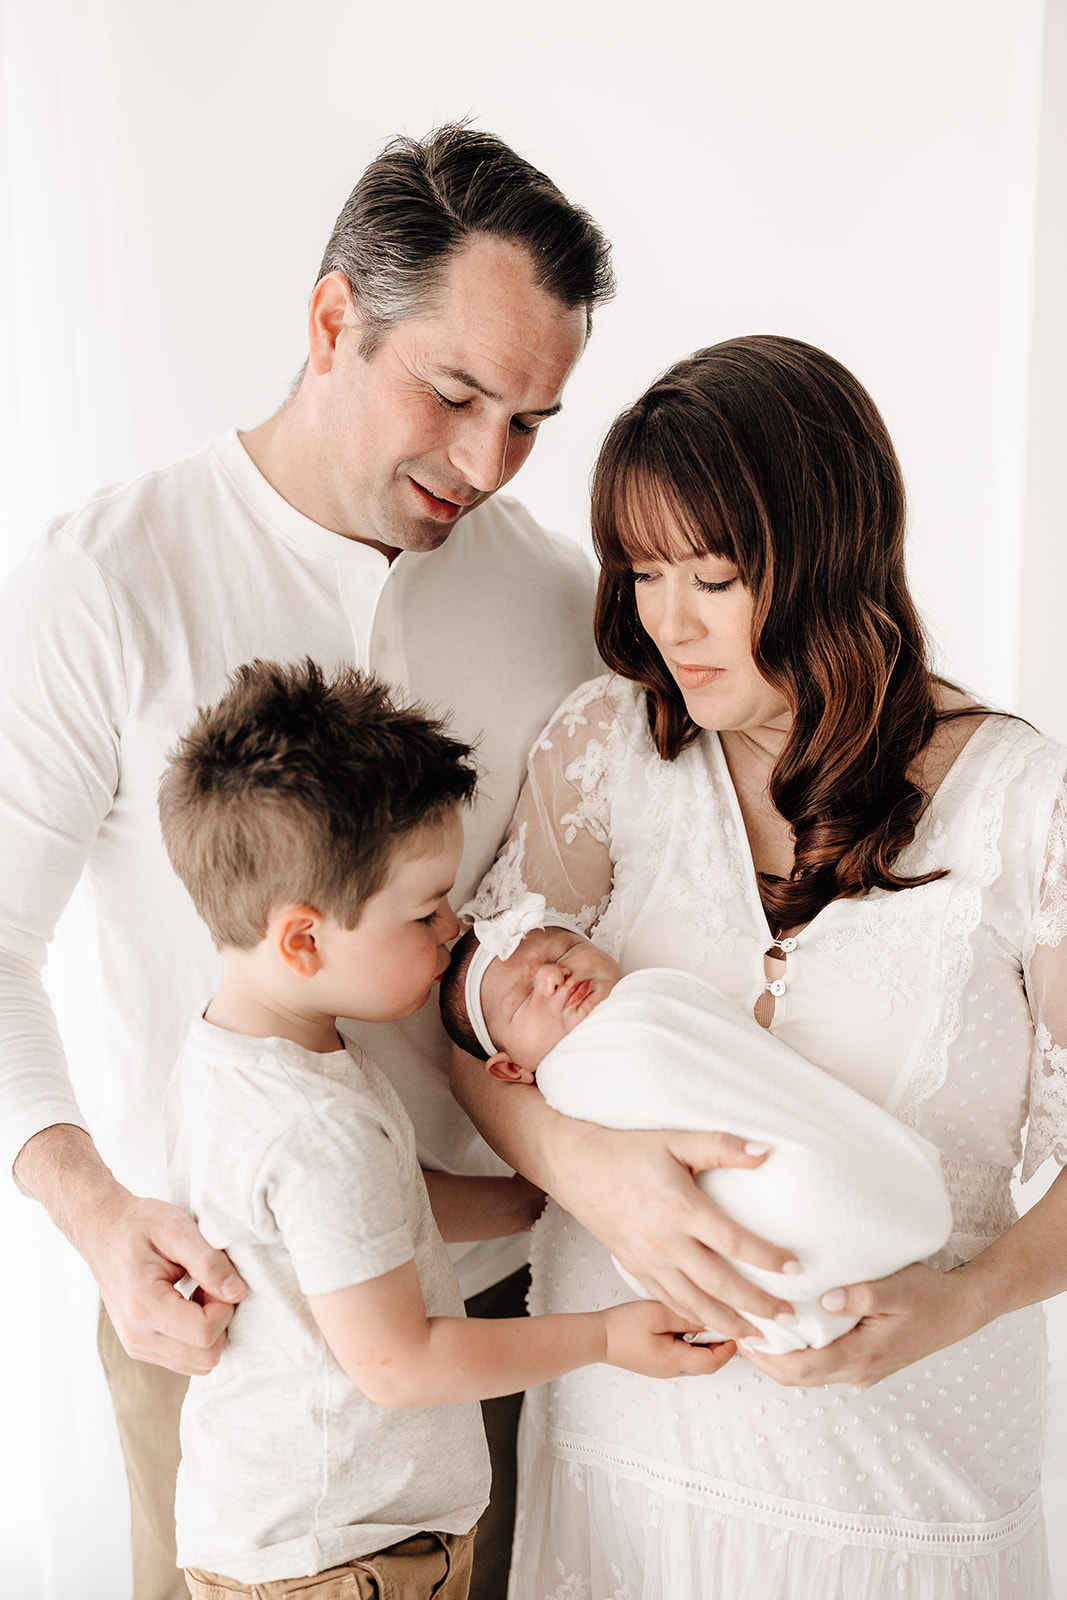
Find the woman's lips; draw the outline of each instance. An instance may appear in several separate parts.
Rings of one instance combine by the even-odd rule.
[[[681,688],[697,689],[706,687],[719,679],[723,674],[725,669],[695,665],[686,665],[672,661],[672,667]]]

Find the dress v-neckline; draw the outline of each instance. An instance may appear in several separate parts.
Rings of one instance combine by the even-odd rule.
[[[761,926],[766,932],[768,946],[773,945],[777,939],[767,916],[759,890],[758,875],[741,805],[719,733],[714,730],[708,730],[712,743],[716,773],[726,787],[731,815],[738,834],[739,847],[743,858],[747,897],[755,909]],[[982,739],[984,732],[998,720],[993,714],[987,714],[961,746],[942,774],[938,783],[929,796],[917,821],[912,846],[947,793],[956,783],[964,758]],[[832,899],[799,928],[791,932],[789,937],[797,939],[808,933],[837,901]]]

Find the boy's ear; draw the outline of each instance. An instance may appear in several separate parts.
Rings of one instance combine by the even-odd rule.
[[[531,1084],[535,1082],[535,1072],[533,1068],[523,1067],[513,1061],[503,1052],[498,1052],[486,1061],[486,1070],[491,1076],[505,1082]]]
[[[322,944],[323,917],[314,907],[304,905],[283,908],[272,918],[269,935],[276,955],[293,974],[300,977],[313,977],[321,968],[323,959]]]

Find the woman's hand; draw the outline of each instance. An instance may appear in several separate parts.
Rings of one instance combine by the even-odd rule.
[[[699,1190],[693,1173],[724,1166],[757,1168],[767,1152],[728,1134],[615,1130],[568,1117],[550,1108],[535,1085],[501,1083],[488,1075],[484,1065],[456,1048],[450,1077],[454,1095],[498,1154],[553,1197],[597,1238],[652,1297],[696,1325],[711,1327],[725,1338],[753,1337],[755,1330],[739,1313],[793,1317],[789,1303],[764,1292],[735,1271],[726,1256],[772,1271],[788,1270],[793,1254],[740,1228]]]
[[[755,1331],[738,1313],[792,1317],[792,1307],[757,1288],[735,1271],[727,1256],[772,1271],[789,1270],[792,1253],[767,1242],[736,1224],[697,1188],[693,1173],[717,1167],[758,1167],[767,1153],[765,1146],[747,1147],[739,1137],[716,1133],[611,1130],[561,1117],[550,1193],[601,1242],[648,1293],[677,1314],[730,1338],[750,1337]]]
[[[854,1327],[826,1347],[777,1357],[743,1347],[738,1353],[764,1374],[784,1386],[822,1386],[840,1382],[864,1390],[905,1367],[976,1332],[988,1319],[965,1266],[946,1273],[916,1263],[884,1279],[829,1292],[823,1299],[824,1310],[862,1318]]]

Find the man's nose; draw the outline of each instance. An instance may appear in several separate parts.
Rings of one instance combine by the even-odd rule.
[[[505,477],[510,431],[510,420],[500,421],[480,418],[463,424],[453,441],[449,451],[450,462],[479,494],[490,494],[499,488]]]

